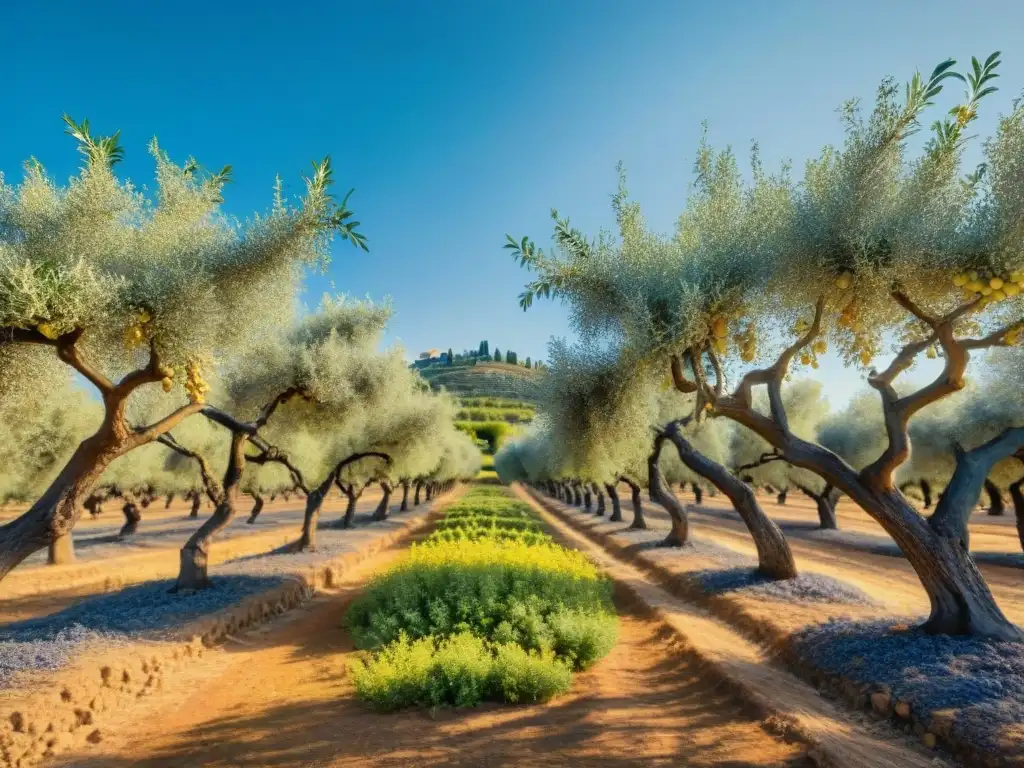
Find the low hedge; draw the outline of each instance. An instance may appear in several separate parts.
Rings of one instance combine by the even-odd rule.
[[[351,666],[357,694],[377,709],[388,710],[409,706],[470,706],[488,698],[512,703],[542,701],[569,688],[572,670],[585,669],[607,653],[616,641],[617,626],[610,583],[584,555],[553,543],[527,505],[509,498],[506,489],[477,487],[451,508],[425,543],[414,545],[407,559],[373,580],[365,594],[352,604],[345,619],[357,647],[369,652]]]

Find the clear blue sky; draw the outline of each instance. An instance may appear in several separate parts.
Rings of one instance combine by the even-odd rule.
[[[1002,92],[992,101],[1002,110],[1024,85],[1024,52],[1018,44],[1024,24],[1024,3],[994,0],[975,12],[960,2],[731,2],[568,0],[378,0],[364,3],[68,2],[7,3],[0,26],[0,68],[6,79],[0,110],[0,170],[17,179],[22,161],[33,154],[61,179],[71,174],[78,160],[71,139],[62,134],[61,113],[89,118],[98,132],[122,129],[126,173],[141,184],[153,176],[145,144],[154,133],[176,159],[192,154],[208,167],[235,166],[227,207],[240,216],[267,206],[276,172],[297,189],[311,159],[332,154],[341,186],[357,188],[351,202],[370,240],[370,255],[338,245],[328,276],[310,278],[306,300],[313,305],[325,289],[394,299],[397,311],[390,336],[413,353],[431,347],[475,347],[481,338],[525,356],[543,356],[548,337],[568,333],[565,309],[545,301],[524,315],[515,302],[526,276],[501,248],[506,230],[547,242],[553,205],[589,232],[609,223],[616,160],[627,163],[631,189],[654,227],[669,231],[683,206],[701,121],[707,118],[715,144],[732,143],[741,153],[757,137],[768,166],[788,157],[798,164],[841,134],[834,110],[848,96],[871,98],[880,79],[890,73],[903,80],[951,55],[962,60],[1003,49]],[[827,363],[821,369],[840,401],[857,385],[856,376]],[[993,104],[978,126],[986,134],[994,123]]]

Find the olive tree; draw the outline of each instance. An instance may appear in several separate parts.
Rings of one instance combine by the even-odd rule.
[[[794,486],[816,503],[820,529],[838,529],[835,508],[839,495],[839,491],[814,473],[789,464],[760,436],[745,427],[737,426],[731,433],[731,463],[735,472],[751,478],[756,484],[781,489]],[[821,424],[828,412],[828,400],[823,396],[821,383],[810,379],[801,379],[785,389],[783,397],[787,410],[792,414],[791,430],[803,439],[812,440],[816,438]],[[769,405],[765,393],[758,393],[753,405],[760,413],[768,413]]]
[[[87,124],[64,118],[84,157],[80,172],[63,187],[57,184],[37,161],[29,161],[20,185],[0,180],[0,372],[4,393],[24,391],[25,381],[42,390],[59,382],[37,378],[39,354],[49,355],[80,374],[100,395],[104,416],[96,431],[80,443],[51,483],[26,513],[0,528],[0,579],[33,552],[68,534],[80,515],[81,504],[105,469],[118,457],[152,442],[203,408],[204,374],[222,359],[262,339],[273,326],[288,320],[302,267],[325,262],[330,238],[336,233],[365,248],[344,202],[337,204],[330,195],[332,177],[329,159],[316,164],[301,201],[293,206],[278,193],[270,213],[246,222],[235,221],[221,211],[222,193],[231,168],[207,174],[192,160],[176,166],[153,140],[150,149],[156,163],[155,197],[151,201],[136,187],[114,173],[123,153],[117,136],[96,137]],[[139,388],[158,385],[169,391],[184,388],[190,401],[150,424],[132,425],[125,414],[128,398]]]
[[[552,210],[558,253],[545,253],[526,238],[505,244],[523,265],[538,273],[521,296],[520,304],[527,309],[536,296],[557,296],[570,304],[575,325],[585,340],[612,339],[625,358],[643,361],[637,370],[670,372],[675,387],[682,394],[676,418],[662,430],[688,468],[725,493],[751,533],[758,551],[760,573],[771,579],[793,578],[797,573],[794,558],[781,530],[760,508],[753,490],[718,463],[701,454],[685,436],[685,427],[701,421],[712,404],[709,394],[720,393],[725,380],[721,356],[725,353],[730,319],[754,315],[748,290],[760,284],[762,275],[747,262],[756,264],[760,246],[754,232],[738,237],[732,230],[712,238],[698,238],[693,221],[705,217],[733,229],[744,204],[766,229],[777,225],[771,215],[775,200],[786,190],[778,182],[765,182],[766,190],[750,199],[712,201],[712,191],[738,182],[739,172],[727,160],[716,163],[706,150],[697,163],[705,192],[698,187],[698,213],[683,214],[677,237],[665,238],[648,231],[637,204],[629,200],[621,167],[619,189],[612,202],[619,227],[618,239],[604,232],[592,241]],[[757,330],[749,320],[736,333],[744,360],[754,359]],[[707,387],[708,375],[701,354],[677,352],[712,347],[720,352],[711,360],[721,374],[715,387]],[[683,367],[691,367],[695,378],[688,380]]]
[[[549,443],[547,458],[553,479],[577,479],[586,485],[597,484],[605,489],[612,502],[612,521],[621,520],[621,510],[616,487],[621,481],[630,487],[633,504],[632,528],[647,528],[640,496],[642,479],[647,476],[646,458],[651,449],[650,426],[654,420],[649,382],[639,385],[634,384],[635,373],[618,359],[615,352],[588,346],[571,347],[556,340],[549,347],[549,368],[541,382],[539,410],[548,426],[545,435]]]
[[[863,507],[899,545],[921,580],[932,604],[926,631],[1020,640],[1024,634],[1004,617],[962,540],[962,531],[991,467],[1023,450],[1024,430],[1013,428],[957,457],[957,467],[935,514],[925,520],[897,488],[896,471],[910,456],[909,424],[916,414],[964,387],[971,352],[1015,345],[1022,329],[1024,266],[1018,263],[1024,198],[1024,103],[1017,102],[984,147],[985,167],[966,175],[959,171],[968,130],[981,102],[993,92],[997,53],[964,77],[954,71],[955,61],[942,62],[928,78],[915,74],[901,98],[893,80],[883,82],[870,117],[863,119],[854,101],[842,110],[847,135],[842,147],[827,147],[807,166],[799,184],[786,171],[766,175],[755,154],[750,181],[744,179],[730,150],[715,153],[705,142],[698,153],[694,189],[673,239],[648,249],[644,259],[615,258],[614,253],[556,263],[526,255],[542,271],[534,289],[574,297],[580,322],[613,324],[626,344],[665,359],[678,390],[696,393],[701,410],[738,422],[758,434],[789,463],[815,473]],[[850,366],[864,367],[881,403],[886,444],[880,455],[859,471],[820,444],[795,435],[782,395],[784,380],[795,364],[813,365],[831,342]],[[922,114],[952,77],[967,83],[966,99],[933,124],[934,134],[918,156],[911,157],[906,138],[918,130]],[[898,377],[931,348],[943,357],[943,370],[929,385],[900,396],[895,387]],[[892,360],[882,369],[870,367],[887,335],[899,338]],[[752,400],[757,387],[766,389],[770,411],[761,413]],[[731,365],[747,363],[736,384],[726,389]]]

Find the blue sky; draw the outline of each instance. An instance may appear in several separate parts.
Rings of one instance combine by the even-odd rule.
[[[232,163],[235,183],[227,191],[229,210],[242,216],[267,206],[276,172],[296,191],[310,160],[332,154],[340,186],[357,188],[351,202],[371,243],[369,255],[338,244],[329,273],[309,279],[306,300],[314,305],[324,290],[393,298],[397,312],[390,335],[413,354],[428,347],[475,347],[481,339],[524,356],[543,356],[548,337],[568,333],[565,309],[545,301],[524,314],[515,300],[527,276],[501,248],[506,230],[547,242],[552,205],[589,232],[611,222],[609,204],[618,159],[628,167],[631,191],[654,228],[669,231],[684,204],[701,121],[707,119],[715,145],[733,144],[742,154],[755,137],[768,167],[788,158],[798,165],[825,143],[841,139],[835,108],[849,96],[870,99],[880,79],[889,73],[904,81],[916,69],[928,71],[946,56],[967,59],[1003,49],[1002,89],[977,125],[984,135],[1024,84],[1024,51],[1013,47],[1024,27],[1024,4],[995,0],[976,12],[953,2],[742,2],[720,3],[588,0],[385,0],[363,3],[162,3],[108,2],[101,5],[53,1],[6,6],[0,31],[0,71],[5,72],[0,170],[17,179],[23,161],[33,154],[60,179],[73,173],[77,160],[72,140],[62,134],[61,113],[89,119],[98,132],[121,129],[127,156],[123,171],[141,184],[153,177],[145,142],[154,134],[176,159],[192,155],[210,168]],[[820,371],[835,402],[846,399],[859,378],[827,360]]]

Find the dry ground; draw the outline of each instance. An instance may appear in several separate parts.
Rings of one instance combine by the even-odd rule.
[[[546,705],[526,707],[484,706],[474,710],[375,714],[356,701],[345,671],[353,647],[341,624],[345,610],[369,575],[402,555],[401,549],[385,552],[353,570],[337,591],[318,599],[266,630],[215,654],[178,686],[105,728],[106,737],[91,753],[53,763],[66,768],[167,768],[183,766],[278,766],[284,768],[360,766],[646,766],[750,766],[810,765],[799,747],[778,741],[767,734],[733,696],[697,673],[667,627],[634,611],[627,599],[618,597],[621,616],[620,640],[612,653],[587,672],[577,676],[571,692]]]

